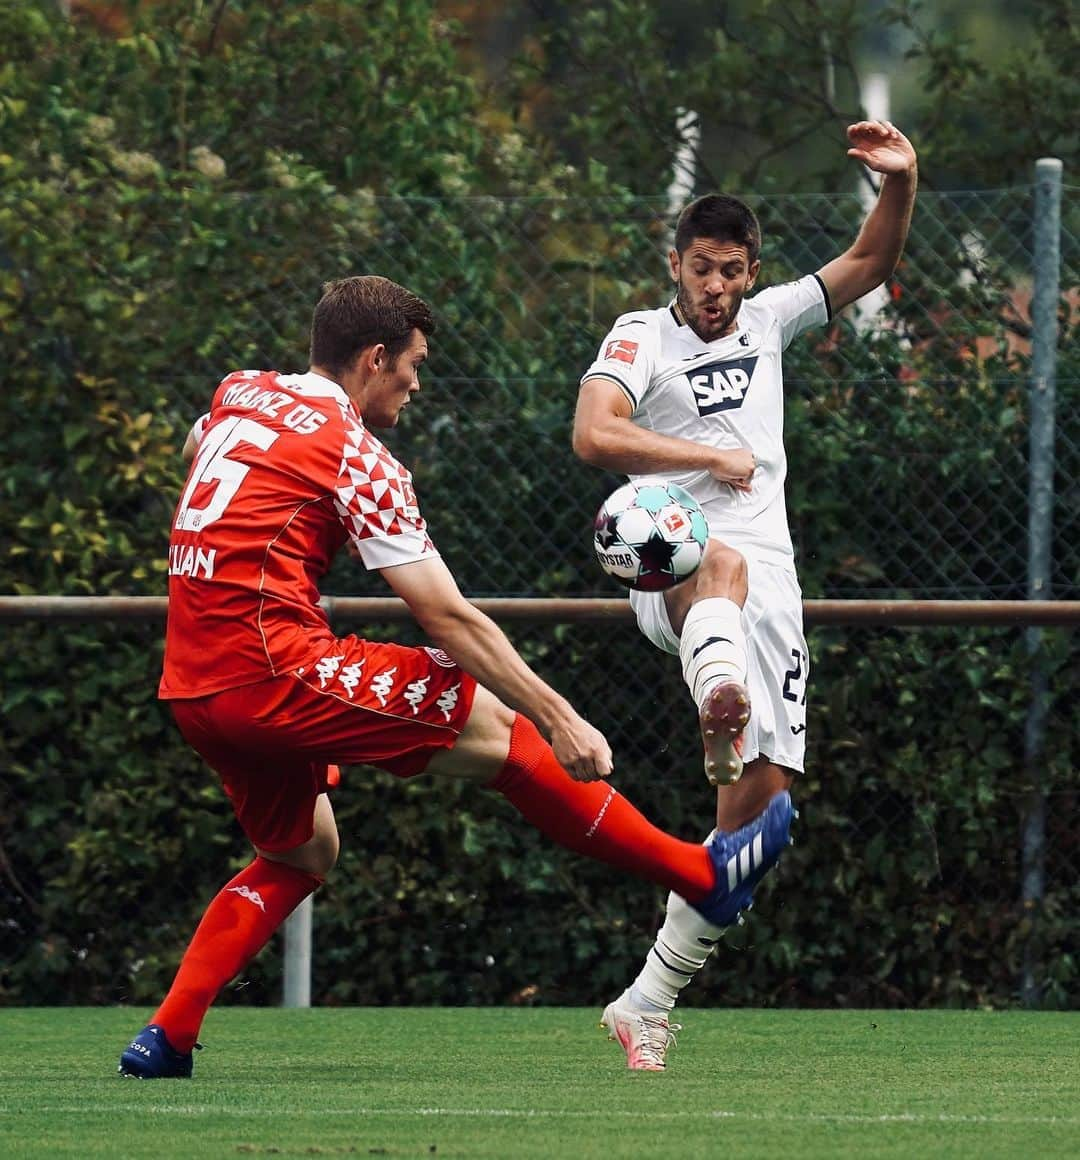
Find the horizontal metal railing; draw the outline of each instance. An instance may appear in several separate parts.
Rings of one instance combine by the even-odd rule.
[[[820,599],[804,601],[804,612],[807,625],[918,626],[975,625],[994,626],[1074,626],[1080,624],[1080,601],[1026,600],[898,600]],[[6,596],[0,596],[0,622],[43,620],[154,620],[166,617],[168,600],[163,596]],[[565,623],[597,622],[633,618],[627,598],[478,598],[471,603],[496,620]],[[333,619],[359,621],[403,621],[412,618],[406,602],[394,597],[326,597],[321,600],[325,610]]]

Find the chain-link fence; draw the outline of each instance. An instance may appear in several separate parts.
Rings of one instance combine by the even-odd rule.
[[[435,539],[468,595],[615,595],[591,558],[593,510],[616,480],[574,461],[568,440],[578,380],[615,316],[627,309],[664,304],[670,293],[664,261],[672,224],[666,203],[644,199],[393,199],[313,194],[145,201],[123,207],[137,245],[103,269],[102,293],[139,301],[140,382],[131,393],[185,429],[225,372],[243,365],[303,369],[308,317],[322,279],[378,271],[431,300],[439,319],[423,394],[386,441],[411,467]],[[816,630],[804,799],[809,838],[770,931],[797,935],[801,966],[759,955],[753,966],[771,970],[770,995],[806,1002],[965,1002],[1002,1000],[1034,960],[1041,990],[1056,1004],[1075,1000],[1077,972],[1069,947],[1078,910],[1076,699],[1080,656],[1067,632],[1047,632],[1037,651],[1049,687],[1034,751],[1023,724],[1031,692],[1030,643],[1016,629]],[[909,244],[897,276],[871,305],[797,341],[786,357],[789,511],[807,597],[1023,597],[1028,594],[1033,189],[919,195]],[[690,833],[706,828],[710,809],[699,769],[693,710],[674,665],[622,625],[520,628],[512,633],[529,659],[606,729],[618,754],[622,782],[656,819]],[[1055,488],[1047,597],[1080,599],[1080,366],[1074,342],[1080,298],[1080,197],[1066,187],[1060,232],[1062,301],[1056,437],[1050,447]],[[751,197],[766,237],[760,286],[815,270],[850,243],[865,210],[857,196]],[[1030,852],[1020,838],[1035,804],[1043,810],[1040,907],[1024,908]],[[330,594],[384,594],[380,582],[341,561],[323,587]],[[50,347],[58,364],[84,374],[87,357],[57,332]],[[72,255],[86,248],[93,221],[69,220]],[[146,496],[165,522],[174,496]],[[51,289],[31,272],[24,277],[39,301]],[[915,932],[906,941],[888,933],[890,924]]]
[[[608,592],[590,560],[585,530],[592,507],[612,481],[573,460],[567,439],[577,382],[609,325],[625,309],[664,304],[669,295],[665,258],[671,216],[660,200],[455,199],[370,199],[334,219],[298,221],[289,204],[265,197],[256,206],[235,198],[228,214],[250,213],[258,223],[227,255],[206,255],[183,216],[151,215],[156,254],[165,262],[184,256],[207,272],[198,285],[199,313],[245,322],[244,329],[209,326],[200,349],[155,374],[182,423],[204,406],[221,374],[237,365],[302,366],[309,308],[323,278],[374,270],[414,288],[434,303],[440,323],[423,397],[389,441],[413,467],[431,520],[466,589],[475,594],[549,594],[546,580],[556,573],[561,591]],[[1034,221],[1033,190],[1026,188],[920,196],[902,265],[887,288],[826,329],[798,339],[785,360],[789,399],[790,512],[807,596],[1016,597],[1026,595],[1031,321]],[[1077,418],[1077,359],[1070,340],[1079,306],[1080,200],[1067,188],[1061,230],[1063,317],[1058,389],[1052,594],[1065,599],[1080,594],[1080,431]],[[816,269],[852,241],[865,207],[856,196],[777,196],[749,199],[761,218],[765,240],[760,286]],[[461,535],[454,515],[431,502],[446,492],[485,517],[478,530],[499,530],[478,552],[475,526]],[[828,492],[837,500],[826,513],[807,500]],[[299,253],[296,232],[303,224],[305,246]],[[262,283],[251,295],[252,268]],[[229,285],[245,287],[243,303]]]

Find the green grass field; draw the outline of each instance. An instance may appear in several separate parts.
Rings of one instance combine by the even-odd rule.
[[[169,1157],[317,1156],[611,1158],[775,1157],[1080,1157],[1080,1015],[1056,1013],[688,1010],[666,1074],[627,1072],[621,1050],[597,1028],[599,1012],[591,1009],[323,1009],[304,1011],[228,1008],[210,1012],[192,1081],[124,1081],[115,1074],[116,1058],[147,1013],[120,1009],[0,1009],[0,1156]]]

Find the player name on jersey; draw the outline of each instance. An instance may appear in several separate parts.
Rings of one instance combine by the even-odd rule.
[[[261,387],[242,380],[229,388],[222,394],[221,405],[227,407],[250,408],[271,418],[278,418],[280,410],[289,404],[290,409],[281,419],[283,425],[298,434],[307,435],[315,433],[328,421],[327,416],[307,404],[297,401],[294,395]]]
[[[168,576],[189,576],[199,579],[212,580],[214,575],[214,566],[217,549],[204,549],[191,546],[171,545],[169,551],[169,559]]]

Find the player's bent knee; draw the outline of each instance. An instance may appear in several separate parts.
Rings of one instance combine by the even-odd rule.
[[[270,852],[259,850],[259,855],[268,860],[282,863],[324,880],[335,867],[340,847],[336,839],[332,842],[310,842],[294,850],[282,852]]]
[[[281,862],[320,878],[325,878],[336,864],[340,850],[340,837],[328,795],[322,794],[316,799],[314,811],[312,836],[300,846],[284,851],[271,851],[258,850],[259,854],[268,860]]]
[[[502,769],[509,752],[511,731],[516,714],[491,692],[482,686],[478,686],[468,720],[453,747],[435,754],[427,766],[427,772],[437,776],[451,776],[487,783]]]
[[[736,549],[716,540],[710,539],[699,572],[702,576],[702,581],[727,586],[745,585],[748,573],[747,563],[743,554]]]
[[[706,554],[698,573],[694,601],[714,597],[725,597],[741,605],[745,603],[748,592],[748,567],[745,557],[738,550],[711,539]]]
[[[676,633],[680,633],[684,620],[692,605],[700,601],[717,597],[730,599],[740,606],[744,605],[748,594],[748,565],[742,553],[718,541],[710,539],[701,565],[689,580],[668,590],[664,595],[670,621]]]

